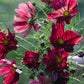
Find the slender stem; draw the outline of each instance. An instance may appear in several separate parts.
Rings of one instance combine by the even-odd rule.
[[[41,8],[38,6],[37,6],[45,15],[47,18],[47,15],[45,11]]]
[[[32,43],[24,39],[23,41],[35,48],[36,48]],[[16,35],[16,37],[20,39],[21,41],[22,39],[22,38]]]

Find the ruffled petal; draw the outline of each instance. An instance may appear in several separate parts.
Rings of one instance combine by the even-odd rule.
[[[0,61],[0,65],[5,65],[13,63],[9,60],[7,59],[1,59]]]
[[[16,73],[12,72],[10,73],[9,73],[4,76],[3,83],[7,84],[11,84],[14,79],[15,74]]]
[[[19,17],[15,15],[14,17],[14,21],[15,20],[19,22],[26,22],[28,19],[27,18]]]
[[[65,31],[63,37],[65,41],[67,44],[67,45],[70,44],[77,45],[81,42],[82,38],[81,35],[79,35],[76,33],[70,30],[66,30],[68,31]]]
[[[26,16],[29,17],[31,17],[31,14],[29,13],[27,5],[23,3],[19,4],[19,9],[20,9],[24,11]]]
[[[17,15],[20,16],[24,17],[25,19],[27,17],[25,13],[22,9],[15,9],[15,12],[17,12]]]
[[[1,76],[6,73],[9,73],[12,69],[9,67],[2,67],[0,70],[0,76]]]
[[[26,22],[15,22],[11,25],[16,26],[23,26],[29,24]]]
[[[35,9],[34,5],[30,2],[26,2],[26,3],[28,7],[28,11],[31,13],[35,14]]]
[[[58,20],[56,19],[63,16],[63,11],[58,10],[53,12],[52,12],[48,14],[47,13],[48,19],[49,20],[53,21]]]
[[[77,0],[69,0],[68,7],[69,5],[69,11],[70,11],[77,7],[77,4],[78,6]]]
[[[30,25],[26,25],[22,26],[18,26],[14,28],[14,31],[18,33],[24,32],[29,26]]]

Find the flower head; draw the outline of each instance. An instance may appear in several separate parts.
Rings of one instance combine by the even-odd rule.
[[[56,49],[61,48],[62,48],[66,51],[69,52],[73,52],[73,48],[74,46],[79,44],[80,43],[82,38],[81,35],[79,35],[76,33],[70,30],[68,30],[64,32],[64,24],[65,26],[64,22],[62,23],[57,23],[56,26],[53,22],[52,27],[52,32],[50,37],[49,38],[49,39],[51,43]]]
[[[5,66],[1,68],[0,71],[0,76],[1,76],[6,73],[5,77],[4,75],[3,83],[6,84],[17,84],[17,82],[19,79],[19,74],[23,72],[21,71],[17,68],[17,66],[15,60],[12,62],[9,60],[5,59],[1,59],[0,61],[0,65],[1,65]]]
[[[34,29],[36,32],[40,29],[38,28],[41,28],[41,25],[38,23],[36,21],[35,8],[33,4],[31,3],[33,2],[26,2],[26,4],[23,3],[19,4],[19,9],[16,9],[14,10],[18,13],[16,14],[18,15],[14,16],[14,20],[17,22],[15,22],[11,25],[16,26],[14,29],[15,32],[17,33],[21,33],[20,36],[24,35],[23,39],[26,37],[31,30],[32,27],[34,27]]]
[[[63,2],[60,6],[60,4],[58,5],[57,3],[57,6],[55,1],[51,6],[52,8],[56,10],[57,11],[52,12],[48,14],[48,20],[53,20],[51,21],[57,20],[57,22],[63,22],[64,20],[67,24],[71,24],[70,23],[71,18],[75,16],[76,12],[77,14],[78,12],[77,6],[78,4],[76,0],[67,0],[63,3],[65,4],[62,6]]]
[[[61,49],[55,50],[56,49],[52,49],[52,50],[48,52],[49,53],[45,56],[46,57],[41,60],[43,60],[43,64],[47,65],[46,69],[44,69],[48,72],[52,72],[56,71],[54,72],[58,71],[68,68],[67,57],[70,55],[68,53]]]
[[[23,58],[23,63],[25,63],[28,68],[38,69],[36,70],[38,70],[40,62],[40,61],[39,57],[41,53],[40,52],[30,51],[26,50],[28,51],[25,51],[25,56]]]
[[[0,29],[0,59],[6,58],[5,57],[9,51],[14,50],[18,49],[17,48],[16,44],[17,46],[17,40],[15,38],[15,34],[10,32],[9,27],[8,30],[8,35],[3,33]]]

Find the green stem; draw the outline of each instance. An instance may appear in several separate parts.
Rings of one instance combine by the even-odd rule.
[[[34,48],[36,48],[32,43],[24,39],[23,41],[30,45]],[[21,41],[22,39],[22,38],[16,35],[16,37],[20,39]]]
[[[45,15],[47,18],[47,15],[45,11],[41,8],[38,6],[37,6]]]

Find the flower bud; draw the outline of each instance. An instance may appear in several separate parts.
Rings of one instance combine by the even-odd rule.
[[[40,45],[42,46],[40,47],[44,47],[45,45],[43,41]]]

